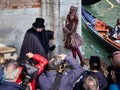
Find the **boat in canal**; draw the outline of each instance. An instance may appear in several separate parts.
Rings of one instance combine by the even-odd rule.
[[[81,15],[82,18],[83,26],[87,28],[86,31],[87,29],[89,33],[93,36],[97,43],[98,43],[104,48],[110,52],[112,53],[113,52],[117,50],[120,50],[120,43],[116,42],[116,40],[111,39],[110,36],[108,36],[110,30],[113,29],[110,25],[108,25],[104,22],[101,20],[97,18],[84,8],[84,6],[82,6],[82,17]]]
[[[82,0],[82,5],[91,5],[96,3],[102,0]]]

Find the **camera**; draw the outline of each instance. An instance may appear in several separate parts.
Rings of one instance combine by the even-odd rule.
[[[33,77],[34,79],[38,71],[38,68],[35,67],[29,64],[24,64],[23,67],[23,73],[25,77],[24,78],[22,83],[21,84],[22,87],[27,88],[29,88],[27,86],[27,85],[31,79],[32,81]],[[30,89],[26,89],[28,90]]]

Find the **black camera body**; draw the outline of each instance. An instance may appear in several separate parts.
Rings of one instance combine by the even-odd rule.
[[[21,66],[23,66],[23,71],[22,71],[24,75],[24,78],[21,84],[22,87],[27,88],[29,88],[27,86],[27,85],[31,79],[32,81],[36,76],[39,69],[38,68],[33,66],[29,64],[25,64]],[[26,89],[28,90],[30,89]]]

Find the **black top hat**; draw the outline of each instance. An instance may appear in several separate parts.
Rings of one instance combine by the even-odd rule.
[[[44,23],[44,19],[42,18],[36,18],[36,20],[32,25],[33,27],[38,28],[44,28],[45,27]]]

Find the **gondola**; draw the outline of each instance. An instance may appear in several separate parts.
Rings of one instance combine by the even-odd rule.
[[[112,53],[113,52],[117,50],[120,50],[120,43],[116,43],[114,39],[113,41],[108,35],[107,37],[108,29],[109,29],[111,28],[105,29],[101,29],[97,30],[95,27],[95,23],[96,25],[95,20],[100,20],[98,19],[90,13],[82,6],[82,17],[81,15],[82,19],[83,25],[84,26],[88,29],[85,30],[88,30],[93,37],[95,38],[96,42],[100,44],[101,46],[107,50]],[[110,26],[106,24],[106,26],[109,26],[110,28]]]
[[[91,5],[96,3],[102,0],[82,0],[82,5]]]

